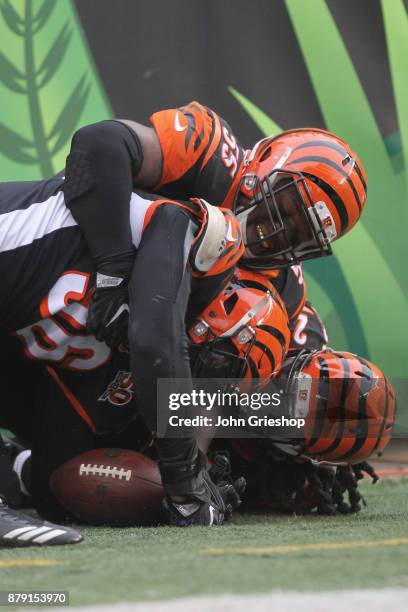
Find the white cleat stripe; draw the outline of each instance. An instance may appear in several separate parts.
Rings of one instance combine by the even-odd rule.
[[[61,535],[66,533],[66,531],[61,529],[55,529],[51,531],[35,538],[31,541],[41,544],[44,543]]]
[[[20,536],[16,539],[26,541],[33,539],[36,536],[41,534],[45,532],[49,532],[52,528],[47,526],[43,526],[36,528]]]
[[[13,530],[9,532],[3,536],[4,538],[11,539],[15,538],[21,534],[26,533],[24,532],[35,530],[36,528],[35,526],[31,525],[32,526],[21,527]]]

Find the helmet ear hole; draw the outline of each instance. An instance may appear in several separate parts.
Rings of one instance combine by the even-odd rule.
[[[231,313],[235,306],[238,301],[238,296],[234,293],[226,299],[224,303],[225,312],[229,315]]]

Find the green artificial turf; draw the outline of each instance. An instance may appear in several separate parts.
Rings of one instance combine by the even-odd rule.
[[[257,515],[237,515],[232,523],[223,527],[179,529],[172,528],[134,529],[81,528],[85,539],[82,544],[70,547],[51,547],[40,549],[0,550],[0,589],[69,590],[71,605],[157,599],[211,593],[256,593],[274,590],[318,590],[397,586],[408,586],[408,544],[331,550],[304,550],[286,553],[278,552],[251,555],[243,554],[203,555],[202,550],[210,548],[274,546],[408,538],[408,483],[388,480],[372,485],[367,482],[360,487],[369,504],[359,515],[334,517]],[[47,559],[59,561],[63,564],[47,567],[1,567],[2,560]]]

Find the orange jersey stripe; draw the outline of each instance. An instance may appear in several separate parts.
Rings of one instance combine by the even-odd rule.
[[[63,382],[54,369],[48,366],[46,366],[47,371],[62,391],[72,406],[78,414],[87,424],[94,433],[96,433],[96,429],[91,419],[85,409],[79,401],[66,385]]]

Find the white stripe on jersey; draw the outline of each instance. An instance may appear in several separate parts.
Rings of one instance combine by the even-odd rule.
[[[0,214],[0,252],[8,251],[31,244],[35,240],[39,239],[46,235],[63,228],[76,226],[77,224],[65,204],[64,199],[63,192],[61,191],[55,195],[40,203],[34,203],[27,208],[15,210],[4,214]]]
[[[31,204],[28,208],[15,210],[4,214],[0,214],[0,252],[8,251],[31,244],[34,240],[39,239],[52,232],[64,228],[78,225],[65,205],[63,192],[61,191],[42,202]],[[146,214],[149,208],[154,202],[143,198],[132,192],[130,203],[130,220],[133,245],[139,247],[143,231],[143,227]]]
[[[140,244],[143,231],[144,222],[146,214],[149,208],[154,202],[143,198],[139,195],[135,193],[132,193],[130,203],[130,221],[132,237],[132,241],[135,247],[138,248]]]

